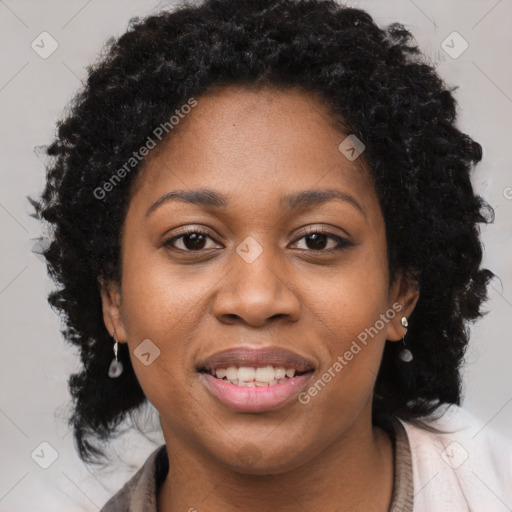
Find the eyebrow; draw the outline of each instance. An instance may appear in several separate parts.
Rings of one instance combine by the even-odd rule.
[[[330,188],[328,189],[314,189],[288,194],[282,197],[280,201],[280,206],[291,210],[306,209],[323,204],[331,200],[337,200],[345,202],[353,206],[358,210],[366,217],[366,212],[351,194],[335,189]],[[177,190],[166,193],[150,206],[146,213],[146,218],[162,205],[170,201],[179,201],[200,206],[206,207],[210,209],[222,209],[227,207],[229,203],[228,196],[210,189],[196,189],[194,190]]]

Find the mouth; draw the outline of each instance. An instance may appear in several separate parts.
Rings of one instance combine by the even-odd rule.
[[[273,386],[284,383],[290,379],[296,378],[311,372],[308,371],[301,372],[291,368],[286,368],[282,366],[275,366],[268,365],[257,367],[244,366],[242,367],[230,366],[226,368],[217,368],[216,370],[206,369],[200,370],[200,373],[206,373],[217,379],[227,382],[233,385],[245,387],[264,387]]]
[[[218,352],[200,363],[197,368],[207,389],[223,404],[228,407],[243,412],[259,412],[273,410],[282,407],[291,401],[305,385],[314,372],[315,368],[312,362],[290,351],[275,347],[271,347],[256,349],[243,347]]]

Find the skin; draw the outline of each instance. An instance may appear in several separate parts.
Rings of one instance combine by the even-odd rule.
[[[361,158],[351,162],[337,148],[346,136],[335,125],[326,106],[315,94],[297,89],[280,90],[269,88],[255,90],[233,86],[216,89],[197,99],[198,103],[163,142],[149,154],[133,188],[122,236],[122,283],[101,282],[105,327],[129,347],[132,364],[145,394],[159,412],[171,468],[158,496],[158,512],[235,510],[326,511],[337,510],[388,511],[393,485],[393,449],[387,433],[371,424],[372,395],[385,341],[400,341],[405,333],[399,318],[410,315],[418,298],[417,286],[400,275],[389,283],[384,219],[372,184]],[[195,368],[199,361],[221,350],[242,345],[252,347],[274,345],[289,349],[314,362],[317,370],[309,382],[314,383],[351,345],[352,341],[397,303],[403,307],[307,405],[295,400],[279,410],[244,414],[227,408],[208,392]],[[306,209],[288,210],[278,202],[284,194],[327,187],[352,195],[364,213],[347,201],[332,200]],[[177,201],[165,202],[146,217],[146,212],[154,202],[169,191],[207,188],[228,195],[228,206],[218,209]],[[132,353],[144,339],[149,339],[161,350],[160,356],[147,367]],[[251,264],[242,259],[235,250],[250,235],[264,250]],[[319,227],[352,243],[336,252],[337,241],[328,237],[315,242],[304,231],[306,227]],[[165,247],[164,242],[183,233],[183,227],[200,228],[209,234],[201,246],[184,237]]]

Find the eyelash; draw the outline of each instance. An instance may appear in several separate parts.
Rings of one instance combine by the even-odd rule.
[[[337,245],[335,248],[327,249],[320,249],[316,250],[312,249],[306,249],[307,252],[311,252],[330,253],[340,251],[355,245],[342,237],[333,234],[321,228],[313,227],[312,228],[308,228],[306,232],[294,241],[295,243],[314,234],[322,234],[336,241]],[[207,237],[215,241],[210,235],[209,233],[199,228],[191,228],[178,235],[164,241],[163,246],[179,251],[187,253],[199,253],[205,249],[195,250],[197,251],[191,250],[179,249],[173,246],[174,242],[190,234],[199,234]]]

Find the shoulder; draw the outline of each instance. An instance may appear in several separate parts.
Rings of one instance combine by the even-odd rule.
[[[512,439],[503,436],[462,408],[453,405],[445,409],[445,414],[439,418],[425,423],[442,431],[442,433],[431,432],[419,426],[400,420],[406,430],[410,446],[411,452],[414,486],[414,512],[448,511],[453,512],[472,510],[510,511],[512,507]]]
[[[163,476],[161,473],[167,469],[166,465],[167,461],[166,445],[164,444],[153,451],[146,460],[142,466],[106,504],[101,508],[100,512],[157,512],[156,492],[159,479]]]

